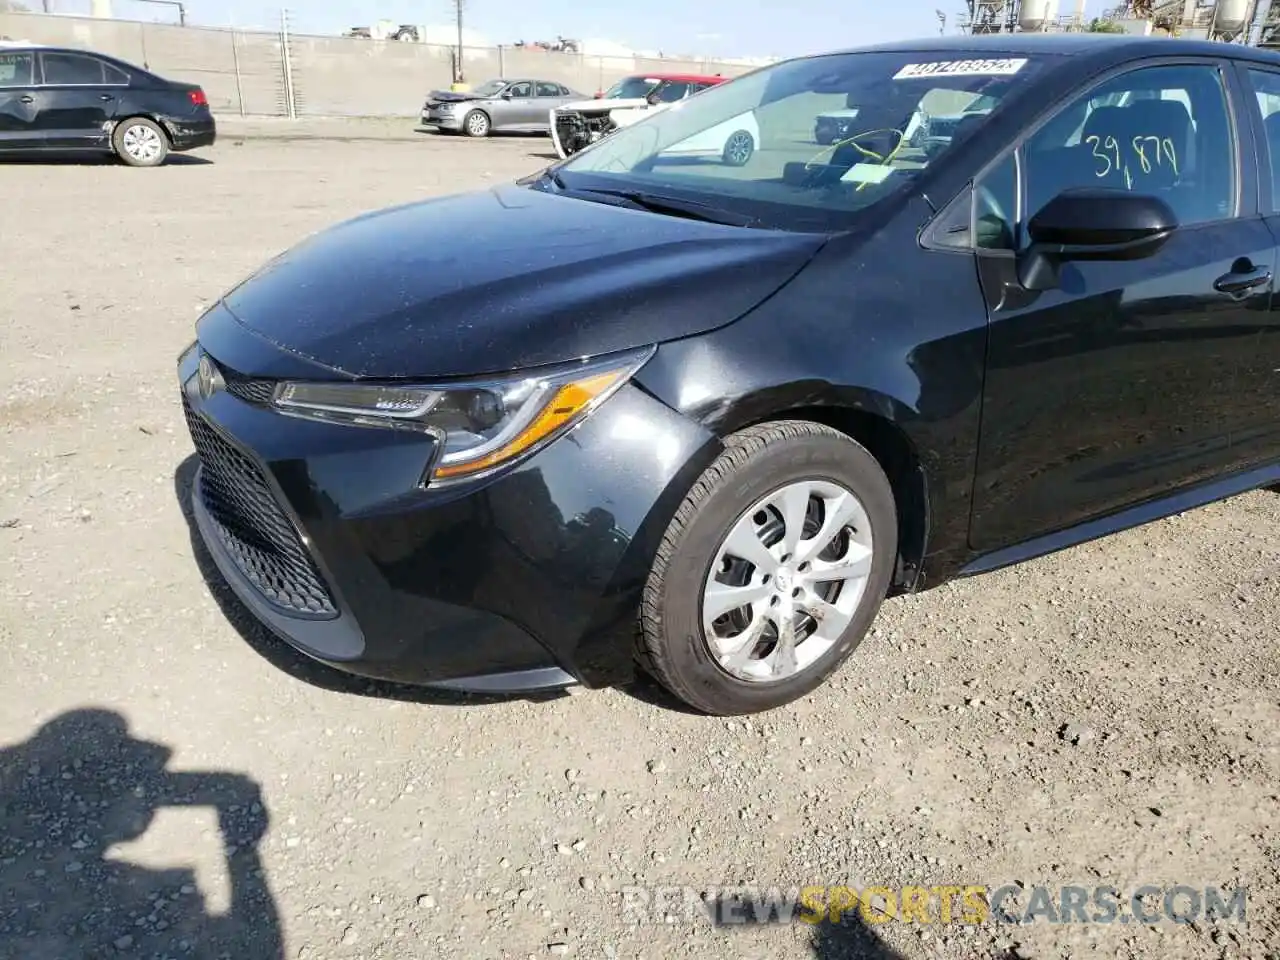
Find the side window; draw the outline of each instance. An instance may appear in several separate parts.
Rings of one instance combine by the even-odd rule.
[[[536,85],[537,97],[556,97],[560,96],[560,88],[558,84],[540,81]]]
[[[1011,152],[982,178],[975,193],[973,238],[975,247],[980,250],[1014,250],[1018,248],[1018,234],[1019,222],[1017,165],[1015,154]]]
[[[33,82],[33,66],[34,58],[31,53],[9,53],[0,55],[0,88],[7,88],[31,86]]]
[[[1248,75],[1256,96],[1262,120],[1268,157],[1259,158],[1269,163],[1272,182],[1272,193],[1271,208],[1273,212],[1280,209],[1280,74],[1262,70],[1250,69]]]
[[[1117,76],[1072,101],[1025,143],[1023,151],[1027,219],[1063,190],[1082,187],[1106,187],[1162,196],[1185,225],[1231,217],[1235,209],[1236,177],[1236,149],[1221,75],[1215,65],[1148,66]]]
[[[521,82],[511,85],[508,89],[510,95],[515,98],[526,98],[532,96],[532,85],[528,82]]]
[[[107,63],[103,62],[105,81],[106,85],[120,85],[127,86],[130,81],[130,76],[123,71]]]
[[[44,83],[48,85],[100,85],[104,83],[104,72],[102,62],[90,57],[72,54],[46,53],[41,55]]]

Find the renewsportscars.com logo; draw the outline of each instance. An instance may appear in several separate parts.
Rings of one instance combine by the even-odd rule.
[[[994,887],[987,885],[882,886],[816,885],[789,888],[740,886],[697,888],[689,886],[621,887],[623,913],[646,922],[671,923],[708,917],[716,925],[788,923],[839,923],[846,915],[856,915],[869,924],[893,922],[928,924],[1155,924],[1169,922],[1180,924],[1224,920],[1246,923],[1247,888],[1235,887],[1142,884],[1127,894],[1112,886],[1023,886],[1015,883]]]

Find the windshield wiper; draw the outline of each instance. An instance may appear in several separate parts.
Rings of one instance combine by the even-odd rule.
[[[689,219],[734,226],[747,227],[757,224],[759,219],[702,202],[657,195],[638,190],[597,188],[571,188],[571,192],[578,194],[595,195],[616,198],[627,202],[636,207],[656,213],[682,217]]]

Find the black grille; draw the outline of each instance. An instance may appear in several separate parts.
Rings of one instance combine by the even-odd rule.
[[[273,380],[248,377],[219,365],[219,370],[226,385],[227,392],[241,399],[251,403],[265,405],[271,402],[277,382]]]
[[[274,605],[287,613],[334,616],[337,611],[333,600],[299,536],[274,497],[262,471],[254,461],[218,433],[203,417],[193,411],[185,395],[182,406],[203,469],[197,495],[209,514],[222,545],[242,574]]]
[[[574,133],[585,129],[585,123],[581,115],[577,113],[557,113],[555,120],[556,127],[558,133]]]

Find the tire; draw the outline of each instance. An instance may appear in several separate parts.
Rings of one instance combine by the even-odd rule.
[[[803,697],[820,685],[858,646],[873,621],[888,590],[897,552],[897,510],[892,488],[874,456],[848,436],[825,426],[805,421],[778,421],[749,428],[727,438],[724,451],[694,484],[664,534],[644,590],[637,644],[637,658],[642,668],[686,704],[711,715],[739,715],[771,709]],[[790,610],[794,571],[781,566],[769,589],[776,593],[728,614],[733,618],[749,612],[751,623],[739,636],[747,636],[756,624],[765,622],[765,639],[751,646],[746,659],[713,656],[703,604],[708,589],[724,589],[719,559],[731,533],[750,523],[761,546],[764,530],[753,525],[774,508],[761,509],[761,501],[783,491],[803,491],[805,485],[828,493],[839,490],[853,495],[853,501],[838,499],[804,499],[805,523],[792,563],[807,555],[828,569],[852,563],[856,537],[871,541],[865,577],[841,585],[820,619],[810,621],[814,631],[796,642],[790,662],[799,669],[774,680],[768,658],[749,655],[767,644],[769,611]],[[842,556],[828,559],[808,552],[820,548],[822,538],[806,531],[847,513],[851,518],[831,542],[844,544]],[[728,620],[710,622],[718,638]],[[762,576],[763,563],[750,572],[753,582]],[[778,623],[774,622],[774,653],[778,652]],[[833,610],[840,614],[829,627],[825,620]],[[862,511],[848,514],[851,501]],[[833,503],[841,514],[827,514]],[[805,651],[810,639],[820,642]]]
[[[144,117],[132,117],[117,123],[112,134],[112,144],[114,152],[125,164],[136,167],[154,167],[163,164],[170,150],[170,144],[166,133],[158,124]]]
[[[728,137],[722,152],[722,160],[727,165],[737,167],[745,166],[749,162],[755,151],[755,141],[751,133],[745,130],[738,130]]]
[[[469,112],[465,117],[463,123],[463,130],[467,136],[478,138],[488,137],[491,129],[491,122],[489,117],[484,111],[476,109]]]

